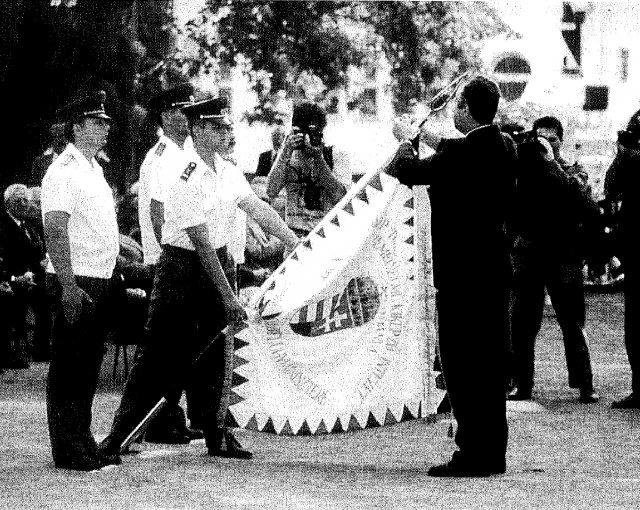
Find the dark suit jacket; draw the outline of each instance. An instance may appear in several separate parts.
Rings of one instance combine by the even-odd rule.
[[[512,140],[502,136],[497,126],[491,125],[477,129],[463,138],[443,140],[435,154],[422,160],[403,159],[399,162],[396,169],[396,175],[400,182],[409,185],[430,185],[434,283],[439,290],[447,289],[468,288],[472,282],[483,283],[490,285],[509,284],[511,269],[506,224],[515,191],[517,154]]]
[[[254,175],[255,177],[262,176],[268,176],[272,166],[273,150],[268,150],[260,154],[256,171]]]
[[[546,161],[527,152],[526,147],[520,146],[520,166],[512,226],[516,239],[514,254],[517,264],[539,261],[550,267],[570,265],[580,269],[586,255],[587,239],[599,222],[599,207],[591,197],[591,192],[576,179],[568,175],[557,161]]]
[[[31,271],[38,274],[41,270],[40,263],[45,255],[45,250],[44,243],[36,229],[27,224],[27,228],[29,232],[29,238],[5,211],[0,214],[0,256],[4,261],[5,270],[12,276],[18,276],[23,274],[27,271]]]

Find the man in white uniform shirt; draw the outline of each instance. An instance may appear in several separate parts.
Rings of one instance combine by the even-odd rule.
[[[103,106],[106,94],[102,91],[64,107],[57,114],[66,124],[66,135],[70,143],[48,169],[43,180],[41,201],[46,245],[49,257],[47,284],[54,298],[55,317],[52,344],[52,352],[47,384],[47,413],[53,458],[56,467],[88,471],[121,461],[119,457],[99,452],[91,432],[92,406],[103,356],[103,346],[112,296],[113,276],[119,244],[115,207],[112,193],[94,156],[106,143],[110,118],[106,114]]]
[[[143,262],[151,267],[154,272],[161,252],[161,231],[164,220],[164,204],[168,190],[173,181],[177,180],[189,161],[183,150],[183,144],[189,136],[188,120],[180,109],[193,101],[194,88],[188,82],[159,93],[150,100],[148,106],[149,114],[154,117],[162,132],[157,142],[148,152],[140,168],[138,208],[138,213],[143,252]],[[149,442],[172,444],[187,444],[193,439],[203,438],[201,430],[187,427],[183,410],[179,404],[182,391],[177,388],[174,394],[166,396],[169,403],[153,421],[145,435],[145,440]],[[187,392],[187,404],[190,417],[194,424],[201,420],[203,403],[198,401],[198,390],[194,389]]]
[[[228,235],[223,230],[233,216],[228,212],[238,207],[258,221],[263,228],[284,241],[289,250],[296,246],[298,239],[270,206],[257,197],[244,178],[234,168],[227,169],[217,150],[228,146],[232,130],[231,124],[221,110],[225,102],[217,98],[188,106],[183,109],[189,120],[196,153],[190,153],[191,159],[172,188],[165,203],[165,222],[162,227],[162,253],[159,260],[151,299],[147,329],[148,336],[133,366],[109,435],[99,447],[106,453],[117,454],[124,440],[161,397],[183,385],[194,371],[191,365],[197,356],[225,326],[239,323],[247,317],[220,263],[227,265],[229,258],[227,253]],[[241,446],[225,426],[226,405],[224,401],[224,343],[220,342],[211,349],[197,372],[203,372],[197,383],[211,405],[207,408],[203,426],[208,455],[248,459],[253,455]]]

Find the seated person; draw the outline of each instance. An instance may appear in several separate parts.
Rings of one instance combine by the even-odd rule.
[[[8,273],[17,312],[9,316],[14,320],[14,328],[18,336],[19,356],[26,360],[30,357],[38,361],[49,360],[49,314],[47,305],[43,263],[45,256],[44,243],[37,228],[32,225],[29,218],[30,206],[28,188],[22,184],[11,184],[4,192],[4,211],[0,216],[0,256],[4,259],[5,269]],[[33,349],[27,347],[27,313],[29,306],[33,311],[35,322],[33,341]]]
[[[272,149],[262,152],[259,156],[257,168],[253,177],[267,177],[286,136],[286,130],[283,124],[280,123],[275,125],[271,133]]]

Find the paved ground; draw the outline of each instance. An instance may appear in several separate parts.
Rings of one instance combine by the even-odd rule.
[[[503,508],[640,508],[640,411],[610,411],[610,401],[628,392],[629,378],[622,334],[622,297],[617,294],[589,295],[589,330],[596,383],[604,399],[596,405],[578,405],[575,392],[567,387],[563,346],[553,314],[547,311],[537,350],[537,385],[534,403],[509,403],[510,437],[507,474],[485,479],[432,479],[425,475],[428,465],[446,460],[453,449],[453,441],[447,437],[448,421],[413,421],[394,426],[335,436],[291,438],[239,431],[239,437],[256,455],[253,462],[206,458],[203,443],[180,447],[145,446],[143,454],[125,458],[122,466],[90,474],[54,469],[50,456],[44,405],[44,380],[47,364],[35,364],[30,370],[8,371],[0,377],[0,508],[222,508],[279,508],[302,509],[331,508]],[[111,380],[113,352],[105,360],[101,388],[95,404],[94,429],[97,436],[105,434],[119,397],[120,384]]]

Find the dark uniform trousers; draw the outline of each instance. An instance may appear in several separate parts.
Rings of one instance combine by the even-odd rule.
[[[438,317],[439,355],[446,387],[458,427],[455,440],[460,450],[453,455],[462,461],[485,466],[504,467],[508,437],[505,394],[507,378],[507,363],[509,344],[509,320],[508,307],[509,293],[506,286],[494,285],[482,291],[482,297],[475,294],[467,287],[438,290],[436,297]]]
[[[570,388],[593,389],[593,377],[589,352],[584,332],[585,320],[585,304],[583,284],[583,274],[578,264],[535,261],[520,264],[515,256],[514,287],[511,318],[512,328],[513,372],[514,383],[521,391],[529,391],[533,388],[534,378],[534,348],[536,338],[541,328],[544,308],[544,291],[545,285],[550,296],[563,336]]]
[[[76,280],[80,288],[88,294],[93,302],[93,307],[84,305],[79,319],[73,324],[69,324],[64,315],[61,300],[61,287],[56,276],[47,274],[47,285],[51,296],[54,309],[54,319],[51,358],[48,375],[46,397],[48,422],[53,459],[56,464],[71,462],[83,456],[91,456],[96,454],[97,446],[90,429],[92,417],[92,405],[98,382],[102,360],[104,355],[104,342],[112,308],[114,280],[77,276]]]
[[[198,409],[187,409],[191,420],[195,417],[203,420],[205,426],[217,426],[217,414],[224,395],[225,341],[216,342],[198,364],[198,370],[193,369],[192,364],[199,354],[226,325],[224,312],[219,295],[201,263],[197,252],[165,245],[157,266],[149,308],[149,315],[144,339],[127,380],[121,402],[114,418],[109,438],[118,443],[124,440],[127,436],[161,398],[165,397],[170,402],[175,400],[185,387],[197,395],[193,401],[199,402]],[[225,255],[226,249],[217,250],[224,266],[228,262]]]

